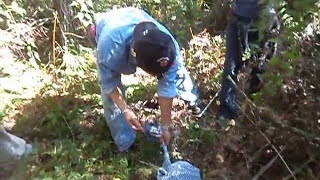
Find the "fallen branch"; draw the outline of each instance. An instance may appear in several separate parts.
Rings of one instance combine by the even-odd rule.
[[[155,170],[159,169],[159,166],[157,166],[151,163],[140,160],[139,161],[141,164],[149,166],[155,169]]]
[[[278,155],[276,155],[272,160],[271,158],[270,162],[265,165],[266,166],[261,167],[259,171],[251,180],[258,180],[258,179],[264,172],[270,168],[279,156],[280,154],[283,150],[281,150]]]
[[[264,116],[266,116],[268,117],[263,119],[266,120],[266,119],[276,127],[277,127],[280,129],[286,130],[291,132],[292,133],[297,135],[300,136],[304,137],[309,143],[313,141],[318,142],[316,143],[320,144],[320,142],[319,138],[315,137],[308,133],[298,128],[289,126],[289,125],[284,124],[281,120],[281,117],[278,116],[271,111],[270,108],[262,108]]]
[[[216,98],[217,98],[220,91],[218,91],[206,106],[202,111],[200,114],[196,115],[193,116],[198,117],[202,117],[202,116],[206,111],[208,108]]]
[[[260,156],[262,156],[260,155],[264,152],[262,152],[268,145],[268,143],[263,146],[257,151],[253,154],[254,155],[248,158],[250,159],[248,159],[250,163],[251,163]]]
[[[258,131],[266,140],[272,147],[276,152],[277,153],[284,164],[294,179],[296,180],[296,178],[293,173],[289,166],[288,165],[285,161],[283,157],[282,157],[277,149],[272,143],[269,139],[259,128],[254,122],[251,118],[248,117],[248,118],[251,122],[256,128]],[[245,113],[237,103],[238,108],[245,114]]]
[[[64,116],[63,119],[67,126],[72,136],[73,140],[74,143],[75,138],[74,133],[73,133],[71,128],[67,121],[66,120]]]
[[[255,108],[259,109],[257,107],[254,103],[254,102],[251,101],[247,96],[237,85],[231,77],[229,74],[228,78],[231,82],[236,88],[245,98],[250,104],[251,105]]]
[[[311,135],[308,133],[298,128],[289,126],[280,121],[280,116],[276,116],[269,108],[261,108],[254,104],[247,96],[237,85],[234,81],[229,75],[228,78],[240,93],[245,97],[246,101],[248,101],[250,105],[254,107],[256,109],[261,112],[262,111],[264,115],[267,115],[274,114],[273,116],[268,118],[268,122],[272,123],[274,126],[279,128],[285,130],[289,131],[299,136],[301,136],[303,137],[312,144],[311,142],[314,141],[320,144],[320,139]]]
[[[64,32],[65,35],[68,35],[76,37],[80,39],[86,39],[84,38],[86,37],[82,36],[69,32]]]
[[[255,126],[258,131],[272,147],[279,156],[282,161],[294,179],[296,180],[296,178],[292,171],[286,162],[277,149],[272,143],[269,139],[260,129],[248,115],[248,117],[247,119]],[[256,108],[258,109],[257,107],[245,94],[236,84],[233,79],[232,79],[229,74],[228,78],[237,89],[245,96],[247,101]],[[236,104],[243,114],[246,115],[245,111],[243,110],[242,109],[238,104]]]
[[[315,159],[311,158],[307,161],[293,172],[295,174],[297,174],[303,170],[308,164],[314,160]],[[281,180],[287,180],[291,179],[291,174],[288,175]]]

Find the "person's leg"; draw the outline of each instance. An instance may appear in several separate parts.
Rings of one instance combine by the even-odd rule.
[[[135,133],[133,129],[129,126],[123,114],[116,104],[111,99],[108,94],[104,93],[102,93],[102,97],[104,110],[104,115],[114,141],[118,148],[121,152],[126,150],[129,149],[134,142],[135,140]],[[123,95],[125,94],[123,86],[121,86],[121,88]]]
[[[226,35],[226,56],[222,78],[221,83],[221,88],[219,96],[220,100],[219,112],[219,116],[229,119],[236,118],[237,114],[238,108],[236,104],[236,91],[235,87],[232,82],[228,78],[229,75],[236,83],[237,81],[237,76],[241,61],[241,48],[239,36],[239,29],[235,20],[234,19],[230,19],[227,26]]]
[[[199,97],[197,88],[191,78],[189,73],[184,66],[181,66],[177,72],[176,78],[175,81],[177,91],[179,96],[184,100],[188,102],[190,107],[195,107],[198,105],[199,101]]]
[[[24,157],[31,153],[32,149],[32,145],[27,143],[21,138],[12,134],[8,133],[2,125],[0,125],[0,164],[4,165],[10,163],[14,163],[12,162],[20,160]]]

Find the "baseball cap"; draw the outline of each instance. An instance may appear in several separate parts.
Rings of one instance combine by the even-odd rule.
[[[141,68],[148,73],[156,76],[161,79],[163,73],[167,72],[175,59],[175,49],[173,41],[169,35],[162,31],[158,29],[158,28],[154,23],[150,22],[142,22],[137,24],[134,30],[133,35],[133,53],[136,59],[137,66]]]

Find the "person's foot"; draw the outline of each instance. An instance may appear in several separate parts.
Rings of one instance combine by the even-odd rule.
[[[202,109],[197,105],[198,106],[193,106],[191,109],[193,115],[200,115],[202,111]]]
[[[220,126],[218,127],[224,130],[224,131],[228,131],[231,128],[235,126],[236,122],[233,118],[231,119],[226,119],[225,117],[217,115],[219,116],[215,117],[217,118],[217,124]]]
[[[192,106],[189,105],[188,107],[189,111],[191,111],[192,116],[200,118],[204,113],[202,112],[203,110],[202,106],[198,104],[196,104]]]

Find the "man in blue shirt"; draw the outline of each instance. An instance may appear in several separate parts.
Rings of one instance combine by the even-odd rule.
[[[111,132],[113,138],[120,151],[127,150],[133,143],[135,139],[135,131],[145,131],[135,114],[126,103],[125,98],[124,88],[121,82],[121,74],[134,74],[137,66],[152,75],[158,77],[158,85],[157,90],[161,114],[161,120],[163,136],[163,140],[167,145],[170,140],[170,128],[172,100],[177,95],[188,102],[191,107],[196,107],[198,100],[197,90],[183,64],[178,43],[169,31],[146,12],[136,8],[130,7],[128,8],[114,9],[102,15],[97,19],[96,24],[92,29],[97,45],[97,59],[98,77],[102,95],[105,117]]]

